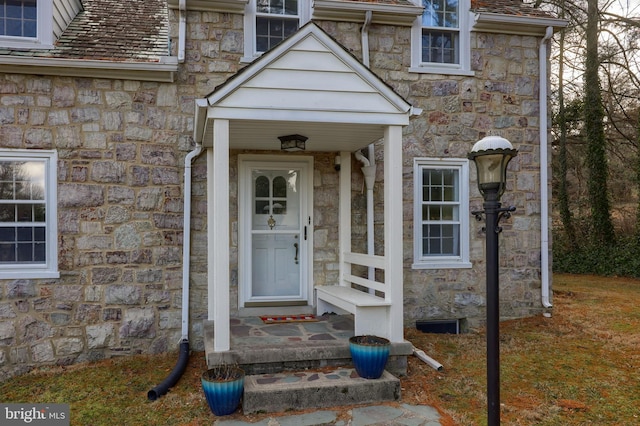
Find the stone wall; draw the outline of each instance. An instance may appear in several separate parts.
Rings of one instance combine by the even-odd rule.
[[[472,269],[412,270],[413,253],[413,159],[417,157],[444,158],[465,158],[475,142],[488,134],[506,137],[519,152],[509,167],[507,190],[502,198],[503,206],[514,205],[518,208],[511,218],[501,222],[503,229],[500,239],[500,270],[501,314],[503,318],[529,316],[541,311],[540,284],[540,240],[539,87],[538,39],[534,37],[471,33],[471,64],[475,77],[407,73],[410,62],[410,29],[375,25],[370,28],[371,69],[413,105],[424,110],[404,131],[404,317],[406,326],[413,326],[416,320],[433,319],[467,318],[471,327],[479,326],[484,322],[485,294],[485,261],[483,223],[471,219],[470,255],[473,265]],[[360,58],[359,24],[323,22],[322,27]],[[377,151],[376,207],[375,218],[377,247],[382,248],[383,222],[382,200],[383,170],[382,146]],[[482,201],[475,183],[475,167],[471,166],[471,210],[482,210]],[[364,215],[358,229],[354,223],[354,232],[364,229]],[[353,193],[356,201],[364,196]],[[361,237],[361,248],[366,246]]]
[[[194,99],[203,97],[241,68],[243,19],[240,15],[200,12],[188,13],[186,62],[181,65],[176,84],[120,80],[0,74],[0,148],[54,149],[58,151],[60,280],[0,280],[0,380],[40,364],[66,364],[126,354],[167,352],[178,348],[181,325],[184,156],[193,148]],[[502,302],[504,316],[525,316],[536,312],[540,303],[538,125],[538,82],[537,39],[530,37],[478,34],[472,37],[472,62],[477,78],[408,73],[410,29],[376,25],[370,27],[371,69],[422,112],[404,131],[405,322],[410,327],[416,319],[467,317],[477,326],[484,316],[484,240],[480,224],[472,220],[471,253],[474,269],[438,270],[411,270],[412,256],[413,177],[412,164],[414,156],[464,158],[474,142],[489,133],[506,136],[520,152],[512,166],[504,204],[514,204],[519,210],[505,224],[501,238]],[[314,155],[314,283],[331,284],[337,280],[337,174],[333,168],[333,154]],[[192,348],[203,350],[201,320],[207,317],[206,159],[202,155],[193,165],[190,336]],[[231,155],[232,312],[237,305],[237,151]],[[354,245],[365,250],[365,225],[363,181],[357,162],[353,159]],[[318,23],[357,57],[361,57],[359,24],[322,22]],[[382,160],[380,156],[376,189],[376,237],[382,236]],[[472,183],[472,208],[479,208],[481,201]],[[177,37],[176,17],[172,15],[172,35]]]

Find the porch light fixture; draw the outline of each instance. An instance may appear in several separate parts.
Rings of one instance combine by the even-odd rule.
[[[476,142],[468,156],[476,165],[478,188],[484,199],[483,210],[471,212],[480,222],[484,213],[486,225],[484,229],[486,234],[486,290],[487,366],[487,398],[488,426],[496,426],[500,424],[500,382],[499,339],[499,256],[498,236],[502,229],[498,224],[503,217],[509,217],[511,212],[515,211],[515,207],[501,208],[500,198],[504,192],[506,184],[506,169],[511,159],[517,155],[517,151],[508,140],[498,136],[488,136]]]
[[[281,150],[289,152],[300,151],[304,151],[306,143],[308,137],[297,134],[292,135],[281,136],[277,138],[281,141]]]

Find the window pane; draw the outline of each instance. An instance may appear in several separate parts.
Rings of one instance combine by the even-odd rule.
[[[32,20],[26,20],[28,21],[24,21],[23,28],[23,32],[22,36],[25,37],[30,37],[35,38],[37,35],[37,22]]]
[[[18,37],[22,36],[22,22],[19,20],[11,19],[7,19],[5,23],[6,27],[6,33],[5,35]]]
[[[11,242],[15,241],[16,237],[15,231],[16,231],[14,227],[0,227],[0,242]]]
[[[442,174],[442,170],[431,170],[429,171],[430,179],[430,184],[433,186],[437,186],[442,185],[443,181]]]
[[[276,197],[285,197],[286,199],[287,193],[287,184],[285,178],[281,176],[278,176],[274,178],[273,183],[273,196]]]
[[[269,208],[269,201],[267,200],[259,200],[255,201],[255,214],[268,214],[270,213]]]
[[[0,222],[13,222],[16,220],[15,213],[16,209],[16,205],[14,204],[3,204],[1,205],[0,206]]]
[[[442,201],[442,188],[438,186],[436,187],[431,187],[429,201]]]
[[[20,241],[32,241],[33,239],[33,229],[29,227],[21,227],[17,228],[17,240]]]
[[[22,1],[18,0],[7,0],[6,3],[6,16],[10,18],[14,18],[21,19],[22,17]]]
[[[458,212],[459,210],[458,206],[446,205],[448,206],[442,206],[442,214],[441,219],[444,220],[459,220]]]
[[[33,243],[17,243],[17,262],[31,262],[33,259]]]
[[[269,20],[269,35],[273,37],[277,37],[278,35],[283,34],[284,22],[283,20],[277,19],[273,19]]]
[[[440,206],[435,206],[431,205],[429,206],[425,206],[426,210],[426,214],[423,214],[423,218],[427,220],[440,220],[442,219],[441,210]]]
[[[0,262],[15,262],[16,258],[15,252],[16,252],[16,244],[0,243]]]
[[[35,227],[33,231],[34,233],[34,241],[37,241],[42,242],[46,241],[46,236],[45,227]]]
[[[25,19],[35,20],[37,17],[37,1],[35,0],[26,0],[22,3],[24,3],[23,11],[23,15]]]
[[[287,202],[285,201],[278,201],[274,203],[272,207],[273,209],[273,214],[286,214],[287,206]]]
[[[17,207],[17,221],[20,222],[32,222],[33,220],[33,205],[29,204],[19,204]]]
[[[288,15],[297,15],[298,13],[298,1],[296,0],[286,0],[285,3],[285,11],[284,13]]]
[[[35,262],[44,263],[46,260],[46,243],[35,243],[34,246],[34,252],[33,261]]]
[[[258,197],[269,197],[269,180],[267,177],[263,176],[259,176],[256,180],[255,187],[255,196]]]
[[[284,25],[283,34],[285,39],[297,31],[298,27],[298,21],[290,20],[286,20],[285,22],[284,20]]]
[[[33,205],[34,213],[34,221],[37,222],[44,222],[46,219],[46,208],[44,204],[35,204]]]

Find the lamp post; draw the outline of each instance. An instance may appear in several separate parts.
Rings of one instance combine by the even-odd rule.
[[[508,217],[515,207],[501,208],[500,198],[504,192],[506,184],[506,171],[509,161],[516,156],[517,152],[508,140],[497,136],[488,136],[475,143],[467,158],[475,162],[477,171],[477,183],[484,200],[483,206],[484,210],[472,212],[479,221],[485,216],[486,250],[486,301],[487,355],[487,400],[488,426],[495,426],[500,424],[500,379],[499,326],[499,258],[498,235],[502,229],[498,224],[502,217]]]

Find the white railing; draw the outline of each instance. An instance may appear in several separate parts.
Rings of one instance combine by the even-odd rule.
[[[344,255],[344,262],[342,266],[343,273],[341,285],[352,287],[351,284],[356,284],[366,288],[371,295],[378,291],[385,294],[384,300],[391,303],[389,289],[386,283],[358,276],[352,275],[352,265],[354,265],[381,270],[384,274],[385,266],[385,260],[384,256],[380,256],[346,252]]]

